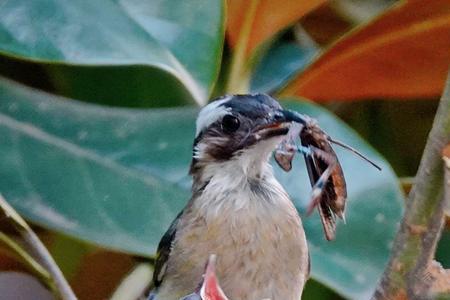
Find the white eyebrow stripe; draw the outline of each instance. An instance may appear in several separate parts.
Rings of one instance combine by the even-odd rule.
[[[212,102],[203,108],[200,112],[196,121],[196,136],[198,136],[201,131],[205,129],[220,118],[229,113],[232,109],[221,105],[231,99],[231,97],[225,97],[225,98]]]

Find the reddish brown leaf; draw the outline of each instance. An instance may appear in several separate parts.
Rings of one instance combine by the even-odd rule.
[[[338,13],[331,3],[328,3],[322,6],[305,16],[300,22],[302,27],[316,43],[322,46],[327,46],[336,40],[351,29],[355,25]]]
[[[429,98],[439,96],[442,91],[450,61],[450,0],[416,0],[406,2],[394,7],[386,13],[364,27],[349,34],[340,40],[320,57],[307,69],[290,83],[281,94],[286,95],[298,95],[319,101],[330,100],[349,100],[375,98],[395,98],[399,99],[416,98]]]
[[[227,36],[229,43],[234,48],[238,42],[245,18],[253,1],[256,1],[256,10],[251,20],[251,27],[247,41],[246,50],[247,54],[251,53],[255,48],[282,29],[291,24],[327,0],[286,0],[281,2],[273,0],[227,0],[228,7]]]
[[[27,270],[25,266],[15,257],[5,249],[3,249],[0,245],[0,272],[7,271],[16,271],[27,272]]]
[[[134,264],[133,258],[127,255],[119,253],[107,251],[98,251],[88,255],[84,258],[78,271],[74,278],[71,281],[71,285],[76,293],[80,300],[97,300],[108,299],[123,277],[130,271]]]

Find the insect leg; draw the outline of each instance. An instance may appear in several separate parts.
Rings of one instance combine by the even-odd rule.
[[[313,157],[313,152],[311,148],[314,146],[311,146],[307,147],[302,145],[298,145],[296,150],[300,153],[306,155],[304,156]]]
[[[332,155],[320,149],[313,146],[298,146],[297,151],[303,154],[308,157],[312,158],[315,163],[316,159],[320,159],[326,163],[327,167],[314,184],[312,188],[311,201],[307,209],[307,215],[311,214],[314,208],[320,203],[322,194],[325,188],[325,186],[332,173],[333,170],[337,163],[336,158]]]

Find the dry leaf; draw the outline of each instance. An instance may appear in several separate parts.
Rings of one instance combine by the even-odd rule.
[[[316,43],[322,46],[327,46],[333,42],[334,42],[344,34],[350,30],[354,25],[338,13],[331,3],[321,6],[303,18],[300,23],[302,27]]]
[[[113,292],[124,276],[130,271],[134,264],[134,259],[130,256],[125,254],[108,251],[97,251],[84,257],[78,270],[76,275],[71,279],[71,284],[80,300],[98,300],[107,299]]]

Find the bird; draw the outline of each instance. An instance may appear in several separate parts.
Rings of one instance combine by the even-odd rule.
[[[219,284],[218,279],[216,275],[215,270],[216,255],[211,254],[208,260],[205,268],[205,272],[202,278],[201,283],[194,293],[187,295],[179,300],[229,300],[224,293]]]
[[[275,177],[269,160],[273,151],[287,134],[292,123],[292,113],[283,109],[275,99],[267,94],[228,95],[217,98],[201,109],[197,117],[192,159],[189,173],[192,177],[192,195],[184,208],[175,219],[159,242],[149,300],[177,300],[192,292],[192,287],[198,285],[198,279],[202,276],[206,259],[212,254],[217,254],[216,270],[223,290],[229,299],[250,300],[273,299],[300,300],[304,285],[309,276],[310,262],[306,239],[301,219],[289,196]]]

